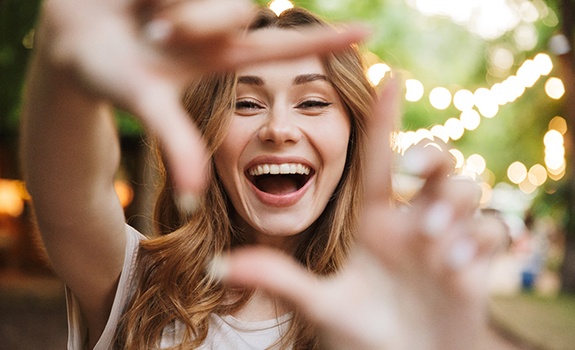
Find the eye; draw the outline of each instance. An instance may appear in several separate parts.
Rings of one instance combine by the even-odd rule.
[[[266,108],[262,105],[252,100],[240,100],[235,102],[235,109],[237,113],[246,115],[253,114],[257,113],[260,110]]]
[[[296,106],[296,108],[305,109],[320,109],[325,108],[331,105],[332,105],[332,103],[319,100],[315,100],[311,99],[302,102]]]

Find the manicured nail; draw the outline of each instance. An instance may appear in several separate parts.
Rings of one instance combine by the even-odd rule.
[[[199,198],[195,195],[191,193],[182,193],[176,196],[176,203],[178,210],[182,213],[186,215],[190,215],[195,213],[200,207],[200,202]]]
[[[441,201],[439,201],[434,203],[427,211],[423,219],[423,225],[424,233],[431,237],[436,237],[447,231],[452,220],[454,211],[451,205]]]
[[[477,246],[472,240],[464,238],[457,241],[451,248],[447,257],[447,262],[448,266],[455,270],[459,270],[466,265],[472,260],[475,255],[477,251]]]
[[[215,255],[208,264],[206,268],[208,276],[217,281],[221,281],[227,277],[229,273],[229,259],[222,255]]]
[[[161,19],[154,19],[146,24],[143,29],[144,36],[150,41],[156,43],[161,43],[167,40],[171,36],[173,29],[172,24],[168,21]]]

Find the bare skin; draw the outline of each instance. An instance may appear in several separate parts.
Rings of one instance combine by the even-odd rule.
[[[408,160],[419,162],[406,165],[427,182],[409,207],[391,206],[389,183],[393,161],[389,146],[390,121],[394,120],[397,112],[397,87],[390,84],[383,92],[369,128],[371,144],[368,153],[368,168],[364,209],[360,222],[359,241],[353,249],[348,263],[342,272],[331,278],[321,279],[308,273],[283,253],[263,248],[250,248],[233,252],[229,257],[214,260],[212,272],[226,281],[264,289],[273,295],[280,296],[297,306],[322,329],[323,340],[328,349],[502,349],[508,348],[487,329],[487,291],[484,284],[491,256],[503,240],[505,230],[502,224],[494,218],[477,216],[478,186],[470,180],[452,180],[447,175],[451,169],[451,161],[432,147],[416,151]]]
[[[54,269],[78,298],[89,329],[88,345],[93,348],[108,319],[126,247],[123,212],[112,186],[119,160],[119,148],[111,107],[122,107],[137,117],[152,135],[159,137],[173,172],[174,180],[184,199],[202,190],[207,159],[201,138],[178,102],[181,91],[187,83],[207,71],[233,69],[268,60],[297,57],[344,48],[366,36],[365,30],[351,28],[337,33],[328,29],[305,32],[281,31],[246,37],[238,29],[250,20],[252,3],[241,0],[136,0],[119,2],[115,0],[46,0],[42,10],[25,95],[22,131],[22,152],[23,166],[40,230]],[[467,181],[455,184],[447,181],[448,162],[433,152],[417,173],[427,183],[409,211],[389,206],[389,185],[391,157],[387,135],[397,112],[397,89],[386,89],[369,128],[371,142],[364,213],[360,223],[359,240],[345,269],[333,279],[321,280],[309,275],[283,255],[260,250],[240,251],[231,257],[223,275],[230,281],[258,287],[267,293],[257,293],[245,315],[248,319],[265,317],[277,294],[291,301],[322,328],[322,338],[331,348],[394,349],[473,349],[485,332],[485,294],[477,285],[484,275],[491,251],[498,244],[499,224],[476,216],[476,191]]]
[[[367,35],[364,29],[350,28],[337,33],[332,30],[315,30],[305,33],[279,32],[263,37],[244,37],[240,28],[250,20],[253,9],[249,1],[216,1],[212,0],[184,1],[47,0],[43,4],[35,42],[35,52],[28,74],[24,104],[22,132],[22,161],[28,187],[33,199],[38,225],[54,269],[78,298],[89,328],[89,346],[93,346],[102,332],[109,315],[124,256],[125,241],[123,212],[113,188],[113,178],[119,163],[119,146],[112,114],[112,106],[123,108],[135,115],[151,133],[159,138],[173,169],[173,176],[183,199],[203,190],[207,160],[204,150],[204,143],[180,105],[179,96],[185,85],[207,71],[234,69],[251,63],[341,49]]]

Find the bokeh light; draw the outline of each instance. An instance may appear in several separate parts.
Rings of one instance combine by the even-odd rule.
[[[286,10],[294,7],[293,3],[290,2],[292,1],[286,0],[274,0],[269,4],[269,8],[275,13],[279,16],[280,14]]]
[[[453,99],[453,103],[455,107],[459,110],[463,112],[471,109],[474,105],[474,97],[472,92],[466,89],[460,89],[454,94]]]
[[[462,152],[456,149],[453,148],[449,150],[449,152],[454,158],[456,162],[455,164],[455,168],[461,168],[463,165],[465,161],[464,154],[463,156]]]
[[[480,124],[481,118],[478,112],[472,109],[471,110],[467,110],[462,112],[460,116],[460,120],[465,129],[470,130],[475,130]]]
[[[545,167],[543,165],[539,164],[535,164],[529,169],[528,174],[528,178],[530,182],[536,186],[540,186],[544,184],[547,179],[547,171]]]
[[[467,158],[466,163],[468,168],[478,175],[480,175],[485,171],[486,167],[486,162],[484,158],[481,155],[477,154],[473,154]]]
[[[460,139],[463,135],[465,130],[464,131],[464,127],[462,123],[459,119],[455,118],[451,118],[446,121],[444,125],[447,132],[451,140],[456,140]]]
[[[563,83],[561,79],[554,77],[550,77],[545,84],[545,91],[550,98],[555,99],[559,99],[564,95],[565,91],[565,89]]]
[[[517,162],[513,162],[508,168],[507,171],[507,175],[510,181],[515,184],[520,184],[527,176],[527,170],[526,166],[522,163],[518,161],[515,161]]]
[[[420,100],[423,96],[424,94],[424,87],[422,83],[418,80],[414,79],[407,79],[405,83],[406,89],[406,97],[405,95],[406,100],[412,102],[416,102]]]
[[[451,103],[452,97],[451,93],[447,88],[441,87],[436,87],[431,90],[429,97],[430,102],[433,107],[439,110],[443,110],[447,108]]]
[[[554,116],[556,117],[552,118],[547,127],[551,130],[556,130],[562,134],[564,136],[568,129],[566,120],[563,117],[559,116]]]
[[[391,72],[391,69],[387,64],[383,63],[378,63],[374,64],[369,67],[367,72],[368,78],[370,82],[373,86],[377,86],[386,75],[389,72]]]

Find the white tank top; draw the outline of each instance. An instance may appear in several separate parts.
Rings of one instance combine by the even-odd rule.
[[[212,349],[223,350],[252,350],[275,349],[280,346],[273,346],[288,329],[293,315],[287,314],[275,319],[258,322],[247,322],[241,321],[229,315],[222,316],[214,314],[210,316],[208,336],[199,349],[204,350]],[[93,350],[107,350],[112,348],[115,332],[125,306],[134,290],[134,275],[139,241],[147,238],[131,227],[126,225],[127,242],[124,263],[118,286],[109,318],[102,334]],[[85,348],[87,332],[87,328],[82,316],[78,301],[71,291],[66,287],[66,295],[68,319],[68,350],[80,350]],[[176,322],[163,330],[161,339],[160,348],[167,348],[179,345],[183,335],[184,327],[181,322]]]

